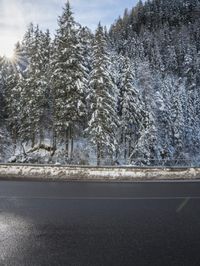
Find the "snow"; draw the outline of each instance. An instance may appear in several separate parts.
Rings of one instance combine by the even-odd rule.
[[[68,181],[73,180],[96,180],[103,181],[107,180],[110,181],[114,180],[125,181],[137,181],[160,180],[183,180],[200,179],[200,168],[184,168],[177,170],[178,169],[168,168],[163,169],[161,168],[145,168],[145,169],[129,167],[116,168],[112,167],[95,167],[65,166],[58,166],[58,163],[53,166],[45,165],[46,166],[22,165],[0,165],[0,178],[17,180],[18,179],[23,179],[27,180],[31,179],[54,180],[64,180]]]
[[[71,164],[96,164],[97,158],[97,153],[102,156],[101,165],[120,163],[144,165],[167,164],[188,165],[200,163],[199,151],[200,147],[200,105],[199,101],[200,93],[200,82],[199,77],[200,55],[197,39],[188,36],[199,36],[199,22],[194,17],[194,22],[188,21],[188,10],[183,9],[181,0],[177,5],[176,12],[173,16],[179,24],[170,26],[172,22],[170,16],[171,8],[170,1],[148,1],[143,5],[147,8],[136,9],[118,20],[111,26],[110,33],[106,33],[100,23],[94,36],[86,31],[75,21],[69,2],[65,7],[58,21],[58,27],[55,38],[51,40],[49,33],[42,32],[38,26],[30,25],[21,44],[16,45],[16,63],[21,63],[14,67],[0,60],[0,162]],[[66,144],[68,140],[70,150],[74,139],[74,154],[66,155]],[[139,12],[143,12],[148,19],[141,24]],[[39,142],[52,148],[50,150],[40,147]],[[164,14],[161,25],[158,9]],[[196,8],[197,1],[193,1],[194,5],[189,8]],[[135,23],[130,24],[133,13]],[[135,32],[135,26],[143,28]],[[57,150],[53,154],[53,146],[57,146]],[[150,7],[151,13],[147,13]]]

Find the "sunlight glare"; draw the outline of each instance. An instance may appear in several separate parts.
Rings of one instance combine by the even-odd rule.
[[[8,40],[6,41],[4,42],[6,43],[1,43],[0,46],[0,54],[1,56],[5,56],[8,59],[12,59],[14,56],[14,43]]]
[[[0,0],[0,9],[1,13],[0,20],[0,57],[4,56],[9,59],[13,59],[12,58],[14,54],[14,48],[16,43],[21,40],[24,34],[26,26],[26,23],[23,14],[23,4],[22,6],[23,1],[19,0]]]

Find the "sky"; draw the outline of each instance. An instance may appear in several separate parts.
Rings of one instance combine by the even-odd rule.
[[[27,26],[31,22],[39,25],[41,29],[49,28],[52,34],[54,33],[57,26],[57,17],[62,14],[62,8],[67,0],[0,0],[0,56],[4,55],[8,57],[12,55],[14,44],[22,39]],[[118,16],[123,14],[125,8],[132,8],[137,2],[137,0],[71,0],[70,2],[74,13],[75,19],[82,25],[87,26],[93,30],[95,29],[99,21],[101,21],[102,25],[110,26]]]

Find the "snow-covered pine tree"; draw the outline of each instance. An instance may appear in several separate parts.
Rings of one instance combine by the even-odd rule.
[[[79,33],[79,42],[81,46],[82,56],[80,57],[82,66],[84,67],[85,74],[84,89],[84,94],[83,101],[85,106],[85,110],[86,116],[85,114],[82,120],[81,118],[80,130],[78,131],[81,131],[83,127],[85,129],[87,126],[89,114],[90,107],[89,106],[89,102],[88,100],[90,96],[89,76],[91,72],[92,62],[92,45],[93,37],[94,37],[91,31],[86,27],[81,27],[81,29]]]
[[[199,151],[199,125],[198,127],[199,119],[199,89],[197,85],[198,83],[198,74],[197,59],[198,59],[195,45],[191,45],[187,44],[188,46],[187,50],[185,51],[183,65],[184,73],[183,71],[183,76],[185,81],[186,93],[186,97],[184,106],[187,106],[187,112],[184,113],[186,120],[185,128],[186,134],[186,141],[188,150],[194,154]]]
[[[158,136],[156,125],[155,127],[155,122],[154,117],[150,113],[149,116],[146,120],[146,128],[143,129],[140,133],[140,137],[137,142],[132,153],[130,157],[130,160],[133,164],[142,166],[147,165],[157,165],[159,162],[159,158],[157,157],[158,153],[158,149],[157,134]]]
[[[6,58],[0,57],[0,162],[4,162],[8,159],[12,152],[12,145],[9,132],[7,125],[6,119],[8,118],[8,111],[6,107],[6,84],[7,78],[10,72],[8,61]]]
[[[30,23],[30,24],[27,29],[24,36],[22,41],[21,48],[24,58],[24,60],[28,63],[25,65],[25,69],[22,70],[25,70],[28,65],[30,61],[31,56],[33,52],[32,47],[33,47],[34,37],[34,27],[33,23]]]
[[[83,64],[85,68],[87,75],[89,75],[91,71],[92,52],[92,45],[93,37],[94,37],[92,33],[89,28],[85,27],[81,27],[79,34],[79,40],[82,47],[82,54]]]
[[[157,122],[159,126],[159,130],[158,133],[160,142],[161,150],[161,155],[162,165],[167,164],[171,164],[173,159],[173,145],[172,138],[173,126],[171,114],[172,101],[171,96],[171,77],[167,75],[165,78],[162,78],[162,75],[158,74],[157,77],[157,86],[158,90],[155,96],[156,106],[157,106],[156,110],[156,114]]]
[[[5,68],[8,68],[6,67],[5,66],[5,61],[3,57],[0,57],[0,127],[3,124],[5,116],[5,87],[6,75],[7,77],[6,72],[7,72]]]
[[[173,127],[173,135],[172,140],[173,138],[174,155],[174,159],[178,164],[183,163],[185,163],[181,161],[185,159],[184,158],[183,156],[184,150],[185,126],[182,101],[181,102],[181,97],[183,93],[183,89],[184,84],[181,81],[181,79],[174,79],[173,77],[172,82],[172,87],[171,91],[172,95],[172,103],[171,112]]]
[[[100,22],[96,31],[93,46],[93,55],[92,70],[90,79],[91,93],[91,101],[92,116],[89,122],[87,130],[88,135],[92,143],[96,146],[97,156],[97,165],[100,165],[102,160],[105,155],[113,156],[116,149],[117,142],[116,141],[116,135],[118,120],[117,116],[116,107],[115,86],[113,83],[109,67],[110,67],[110,62],[109,55],[107,51],[107,45],[103,29]]]
[[[132,143],[136,142],[138,137],[139,131],[142,129],[144,121],[144,110],[142,110],[142,106],[144,107],[141,101],[139,93],[135,85],[135,79],[133,69],[133,67],[129,58],[125,56],[124,60],[120,80],[121,80],[120,85],[120,100],[121,118],[120,116],[121,124],[121,131],[122,141],[124,149],[124,157],[125,161],[130,156],[132,152],[132,147],[131,149]]]
[[[39,30],[38,26],[27,30],[31,32],[31,36],[27,34],[26,45],[28,61],[28,66],[24,73],[24,75],[20,81],[20,86],[22,89],[21,106],[22,106],[20,115],[21,119],[21,123],[20,128],[22,139],[27,141],[31,141],[32,148],[34,147],[36,138],[38,119],[37,115],[39,110],[37,110],[37,101],[36,96],[38,92],[37,83],[39,72]]]
[[[39,33],[39,70],[37,80],[37,96],[36,94],[37,102],[37,111],[38,109],[37,116],[38,116],[37,121],[38,121],[37,126],[37,131],[39,135],[39,140],[41,145],[44,138],[45,131],[49,130],[50,128],[50,121],[51,121],[49,109],[50,89],[49,90],[50,64],[51,44],[51,40],[49,30],[45,30],[47,31],[43,33],[41,30]]]
[[[35,48],[35,38],[34,27],[32,23],[31,23],[28,28],[26,32],[22,41],[22,48],[24,52],[27,61],[27,65],[24,70],[20,79],[19,80],[19,89],[21,90],[20,105],[20,110],[19,114],[20,120],[20,125],[19,132],[22,143],[24,141],[32,141],[32,146],[34,145],[35,141],[35,128],[34,124],[32,120],[34,120],[34,112],[32,112],[33,108],[32,107],[32,103],[34,99],[35,80],[33,75],[34,71],[30,69],[33,67],[31,66],[33,61],[31,57],[37,53],[37,51]]]
[[[154,91],[155,81],[152,74],[149,64],[148,60],[144,58],[139,63],[137,69],[137,85],[142,93],[142,100],[143,104],[142,108],[143,112],[143,128],[140,132],[140,135],[132,153],[130,157],[133,163],[139,160],[143,165],[147,164],[148,165],[157,163],[159,159],[159,152],[160,146],[159,142],[157,124],[156,117],[155,113],[156,109],[155,101],[153,99],[154,95]]]
[[[17,69],[12,67],[12,65],[10,65],[10,69],[9,74],[6,79],[5,94],[6,106],[7,120],[13,142],[15,146],[17,141],[20,125],[19,115],[20,107],[20,98],[21,96],[19,84],[20,73]]]
[[[55,134],[62,138],[64,134],[65,142],[65,147],[66,153],[72,160],[73,154],[73,142],[76,126],[78,125],[85,115],[84,95],[87,82],[87,75],[83,61],[84,63],[82,46],[80,42],[79,34],[81,29],[79,24],[74,19],[70,4],[67,2],[64,8],[62,16],[58,20],[59,27],[57,33],[54,44],[54,54],[52,60],[52,89],[54,105],[54,112],[53,116],[54,126],[54,147],[56,147],[55,140],[56,139]],[[70,143],[70,152],[68,152]]]
[[[35,141],[39,136],[41,144],[43,137],[44,130],[47,122],[47,117],[45,117],[45,113],[47,106],[47,101],[46,92],[48,85],[48,77],[47,72],[49,61],[49,55],[50,39],[48,31],[45,34],[40,31],[38,26],[34,27],[31,24],[23,42],[24,47],[28,61],[28,65],[24,72],[23,71],[23,76],[20,80],[21,94],[21,111],[20,116],[21,120],[20,127],[22,139],[27,141],[31,141],[32,147],[35,145]]]
[[[17,108],[16,108],[19,104],[19,98],[17,93],[16,92],[15,88],[18,82],[18,74],[17,69],[8,59],[4,57],[5,58],[0,58],[0,127],[2,126],[6,127],[11,130],[10,131],[15,142],[16,143],[18,123],[17,118],[18,113],[17,112]]]

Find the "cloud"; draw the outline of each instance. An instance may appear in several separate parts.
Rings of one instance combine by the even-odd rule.
[[[0,23],[9,23],[19,25],[22,29],[26,26],[31,22],[38,23],[43,29],[48,27],[52,30],[55,30],[57,23],[57,18],[62,12],[62,8],[67,0],[4,0],[0,0]],[[94,25],[97,25],[100,20],[103,24],[110,25],[114,21],[116,17],[123,13],[123,12],[126,7],[131,8],[137,0],[74,0],[70,1],[76,19],[82,24],[90,27]]]
[[[27,27],[30,22],[33,22],[35,24],[39,24],[42,29],[49,28],[52,33],[54,33],[57,26],[57,20],[58,16],[62,14],[62,9],[66,0],[0,0],[0,52],[1,54],[2,42],[5,49],[6,44],[5,44],[8,40],[12,40],[12,42],[16,42],[22,38]],[[109,26],[120,14],[123,14],[123,12],[126,7],[131,8],[137,0],[71,0],[70,3],[71,3],[75,18],[78,22],[85,26],[89,26],[93,31],[100,20],[103,25]]]

